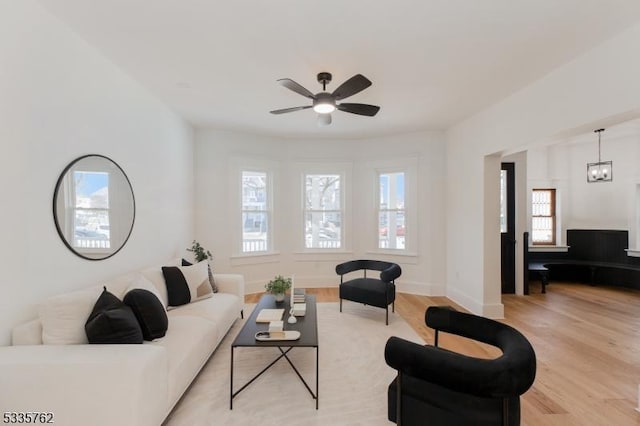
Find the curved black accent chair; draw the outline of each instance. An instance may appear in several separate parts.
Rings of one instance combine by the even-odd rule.
[[[459,312],[447,307],[428,307],[425,317],[426,325],[435,329],[435,346],[421,345],[396,337],[390,337],[385,348],[385,359],[387,364],[398,371],[398,376],[388,387],[388,419],[401,425],[520,425],[520,396],[532,386],[536,373],[536,355],[529,341],[516,329],[496,321],[475,315]],[[501,349],[504,354],[494,359],[479,359],[437,347],[438,331],[447,332],[489,344]]]
[[[336,273],[340,275],[339,298],[340,296],[340,312],[342,312],[342,299],[348,300],[385,309],[386,313],[386,323],[388,326],[388,306],[392,303],[392,310],[395,311],[395,279],[401,275],[401,270],[400,266],[394,263],[374,260],[355,260],[336,265]],[[345,274],[362,270],[364,275],[363,277],[345,280]],[[367,270],[378,271],[380,272],[379,278],[367,277]]]

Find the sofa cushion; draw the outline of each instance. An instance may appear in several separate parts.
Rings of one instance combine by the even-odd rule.
[[[223,338],[227,331],[238,317],[242,306],[240,299],[237,295],[224,293],[216,293],[210,298],[178,307],[168,312],[169,321],[172,322],[174,318],[182,316],[193,316],[203,318],[214,323],[220,332],[219,341]]]
[[[168,320],[166,312],[158,297],[148,290],[139,288],[130,290],[123,299],[123,303],[131,308],[140,326],[144,340],[150,341],[164,336],[168,327]]]
[[[143,343],[143,335],[139,324],[132,310],[104,287],[103,291],[96,302],[92,311],[85,325],[86,332],[89,343],[106,344]]]
[[[85,324],[91,312],[96,300],[100,294],[101,288],[96,287],[85,290],[71,292],[66,294],[50,297],[38,305],[38,315],[42,325],[42,343],[49,345],[70,344],[87,344],[88,342],[85,330]]]
[[[146,268],[140,272],[145,278],[151,282],[158,292],[161,301],[165,307],[169,306],[168,301],[167,288],[165,282],[164,276],[162,270],[162,266],[176,266],[180,265],[180,258],[174,258],[176,259],[171,259],[161,265]]]
[[[175,266],[166,266],[161,268],[164,276],[167,289],[168,299],[168,306],[178,306],[212,296],[213,292],[208,279],[208,263],[204,261],[191,266],[185,266],[181,267]]]
[[[205,319],[192,316],[182,316],[170,317],[173,311],[169,311],[170,320],[169,329],[164,337],[144,345],[151,345],[166,348],[168,367],[167,371],[169,398],[169,407],[173,406],[184,392],[213,352],[219,339],[220,330],[214,323]]]

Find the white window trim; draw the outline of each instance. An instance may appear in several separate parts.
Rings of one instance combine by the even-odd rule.
[[[234,183],[235,190],[230,194],[230,213],[232,229],[232,258],[237,264],[260,263],[273,262],[272,256],[279,254],[277,250],[277,242],[275,237],[277,228],[276,197],[275,188],[277,188],[278,171],[279,163],[270,160],[247,158],[232,158],[231,163],[231,176],[230,181]],[[243,203],[242,199],[243,191],[242,177],[244,171],[259,172],[267,174],[268,185],[267,190],[269,217],[270,222],[268,228],[267,251],[243,252],[243,230],[242,225]]]
[[[295,163],[291,168],[292,174],[292,179],[296,179],[299,189],[296,191],[297,197],[296,203],[299,207],[299,211],[294,217],[292,225],[295,236],[295,254],[300,255],[336,253],[349,253],[353,250],[351,241],[352,237],[352,201],[351,194],[353,170],[353,163],[349,162],[331,161],[315,161],[313,162],[301,162]],[[305,176],[311,174],[335,174],[340,176],[340,191],[342,211],[341,240],[341,248],[306,248],[305,239],[304,222],[306,187]]]

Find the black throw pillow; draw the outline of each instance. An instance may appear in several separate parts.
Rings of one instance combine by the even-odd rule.
[[[162,267],[162,270],[167,290],[168,300],[168,306],[179,306],[190,303],[191,299],[191,295],[188,284],[184,276],[178,267]]]
[[[89,343],[100,344],[138,344],[143,342],[143,335],[139,324],[132,310],[104,287],[103,291],[97,300],[91,313],[85,325],[85,329]]]
[[[168,326],[168,318],[164,307],[158,298],[150,291],[143,289],[133,289],[124,296],[123,303],[131,308],[141,328],[144,340],[150,341],[165,336]]]
[[[194,265],[192,263],[188,261],[183,258],[181,262],[181,266],[190,266]]]

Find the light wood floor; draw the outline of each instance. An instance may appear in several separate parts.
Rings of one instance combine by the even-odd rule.
[[[640,425],[640,413],[636,411],[640,381],[640,291],[613,287],[595,287],[573,283],[553,283],[547,287],[547,293],[543,296],[534,282],[531,296],[504,295],[503,300],[505,307],[505,322],[522,332],[532,343],[537,355],[537,375],[534,385],[521,399],[523,425]],[[427,297],[399,293],[396,299],[396,310],[428,344],[433,342],[433,332],[424,325],[424,315],[427,305],[452,305],[464,310],[444,297]],[[440,340],[442,347],[479,357],[492,357],[500,354],[497,349],[460,337],[443,334]],[[319,302],[338,302],[337,288],[306,289],[315,295]],[[246,296],[247,303],[256,303],[261,294]],[[385,316],[380,309],[382,322]]]

